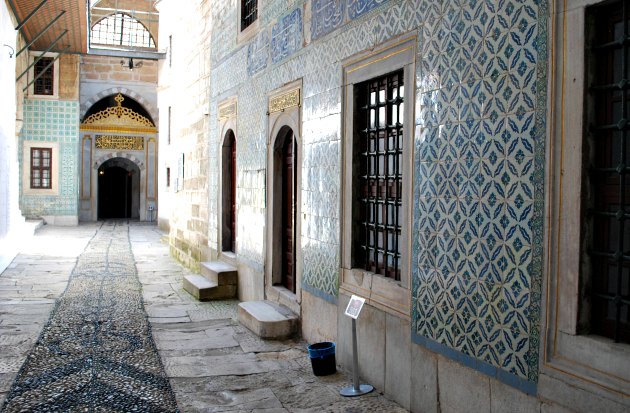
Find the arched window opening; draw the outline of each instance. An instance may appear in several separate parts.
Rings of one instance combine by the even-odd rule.
[[[92,26],[91,35],[91,44],[118,46],[140,47],[155,48],[155,42],[148,29],[141,22],[129,15],[124,13],[116,13],[102,19]]]

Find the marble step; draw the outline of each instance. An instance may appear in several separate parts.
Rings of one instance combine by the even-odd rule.
[[[219,285],[203,276],[194,274],[196,275],[188,275],[184,277],[183,284],[183,289],[192,295],[200,301],[215,299],[221,299],[234,298],[236,294],[237,285]]]
[[[264,300],[266,301],[255,301],[241,302],[238,306],[238,321],[261,338],[278,339],[289,337],[296,333],[299,322],[299,317],[286,307],[280,304]]]
[[[237,277],[237,268],[231,265],[219,261],[201,262],[201,274],[203,275],[211,281],[216,283],[220,286],[229,285],[237,285],[238,282]]]

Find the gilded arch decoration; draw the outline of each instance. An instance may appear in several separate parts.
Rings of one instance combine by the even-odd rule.
[[[81,126],[82,131],[122,132],[135,133],[140,133],[144,132],[151,133],[156,133],[157,129],[151,120],[127,107],[121,105],[125,98],[120,92],[114,99],[117,103],[117,106],[112,106],[91,115],[85,119]]]

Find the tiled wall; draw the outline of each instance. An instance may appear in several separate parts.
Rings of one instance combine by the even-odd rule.
[[[256,266],[263,268],[263,235],[265,219],[266,93],[302,77],[304,100],[302,110],[302,287],[334,303],[338,292],[340,260],[341,135],[342,97],[341,61],[402,33],[417,32],[415,124],[414,157],[414,192],[412,234],[412,336],[415,342],[533,394],[537,382],[540,309],[544,146],[546,103],[546,2],[530,0],[476,1],[380,0],[276,1],[261,2],[261,31],[250,41],[241,45],[224,33],[236,33],[236,9],[230,4],[217,9],[212,61],[210,162],[217,162],[217,97],[238,95],[238,131],[237,135],[239,256]]]
[[[78,189],[79,141],[79,102],[37,99],[26,99],[24,105],[24,123],[21,135],[21,140],[51,142],[59,142],[59,176],[52,177],[59,180],[59,196],[38,196],[21,194],[21,209],[25,216],[59,215],[70,216],[78,216]],[[20,148],[20,159],[23,159],[22,154],[22,148]],[[22,163],[22,168],[29,166]]]

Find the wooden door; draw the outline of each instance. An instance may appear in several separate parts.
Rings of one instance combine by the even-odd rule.
[[[231,204],[230,220],[231,242],[231,251],[234,252],[236,251],[235,244],[235,237],[236,233],[235,229],[236,221],[235,216],[236,218],[236,142],[232,139],[231,146],[231,166],[230,164],[231,192],[230,196]]]
[[[282,228],[281,232],[282,236],[282,285],[286,288],[294,293],[296,292],[295,271],[295,222],[296,200],[296,171],[297,146],[292,131],[289,131],[284,143],[282,161]]]

